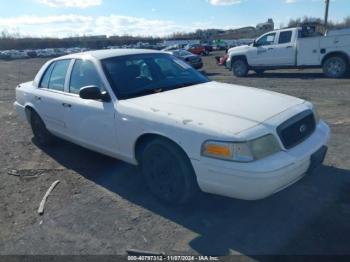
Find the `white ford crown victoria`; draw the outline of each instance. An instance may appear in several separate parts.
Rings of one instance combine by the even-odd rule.
[[[139,166],[150,190],[157,197],[169,203],[182,204],[188,201],[200,190],[210,193],[248,200],[254,200],[264,198],[294,183],[324,161],[331,129],[318,116],[312,104],[303,100],[285,95],[248,87],[212,82],[182,61],[166,53],[143,50],[104,50],[71,55],[51,60],[44,65],[32,82],[20,84],[16,89],[15,107],[19,115],[30,123],[37,142],[43,146],[50,146],[56,136],[101,153]]]

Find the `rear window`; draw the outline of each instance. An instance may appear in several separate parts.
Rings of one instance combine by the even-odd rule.
[[[49,82],[52,70],[54,66],[54,63],[52,63],[46,70],[43,77],[42,78],[39,86],[41,87],[39,88],[48,88],[49,86]]]
[[[279,44],[290,43],[292,38],[292,31],[284,31],[286,32],[281,32],[279,38]]]
[[[53,67],[49,83],[49,89],[51,89],[59,91],[64,91],[64,86],[67,72],[70,62],[70,60],[63,60],[55,62],[54,67]]]

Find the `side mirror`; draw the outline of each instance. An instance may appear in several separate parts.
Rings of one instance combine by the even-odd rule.
[[[253,45],[253,47],[257,47],[258,45],[256,41],[257,40],[254,40]]]
[[[88,100],[101,100],[105,102],[109,102],[110,101],[110,97],[107,92],[101,92],[99,88],[96,86],[88,86],[81,88],[79,94],[80,98]]]

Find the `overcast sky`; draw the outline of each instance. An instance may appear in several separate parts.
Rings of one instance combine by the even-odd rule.
[[[253,25],[266,20],[270,17],[274,19],[277,27],[282,23],[287,24],[290,18],[296,18],[305,16],[322,17],[324,13],[324,0],[11,0],[3,1],[0,10],[0,31],[6,30],[11,33],[16,32],[24,36],[49,36],[62,37],[80,35],[122,35],[126,34],[133,35],[147,35],[160,36],[169,35],[174,32],[192,31],[196,29],[217,28],[225,29]],[[345,16],[350,16],[350,0],[331,0],[330,19],[336,21],[342,20]]]

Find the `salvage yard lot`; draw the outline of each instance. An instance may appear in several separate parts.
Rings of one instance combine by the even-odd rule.
[[[350,254],[350,95],[350,77],[343,79],[326,79],[320,70],[290,70],[268,71],[261,77],[251,73],[247,78],[237,79],[227,70],[216,65],[213,55],[204,58],[204,71],[212,80],[255,87],[283,93],[309,100],[316,104],[321,117],[329,123],[333,132],[328,155],[324,165],[292,187],[264,200],[249,202],[203,194],[193,206],[185,208],[172,208],[163,206],[149,195],[136,168],[122,162],[101,155],[66,142],[60,142],[56,147],[48,149],[40,148],[33,143],[31,129],[17,120],[13,108],[15,97],[15,87],[18,83],[31,80],[46,60],[40,59],[9,61],[0,61],[0,254],[124,254],[128,248],[157,251],[169,254],[208,254],[217,255],[240,254],[248,256],[270,254]],[[61,181],[49,198],[43,216],[38,216],[37,209],[45,192],[56,179]],[[9,175],[13,169],[21,176]]]

